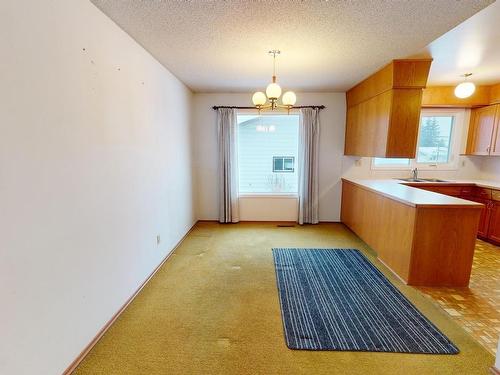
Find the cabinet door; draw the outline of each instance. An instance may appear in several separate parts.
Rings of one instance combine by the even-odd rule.
[[[500,105],[496,105],[497,109],[496,113],[494,129],[492,139],[490,153],[490,155],[495,155],[500,156]]]
[[[435,192],[438,192],[435,186],[416,185],[412,185],[410,186],[415,187],[419,189],[424,190]]]
[[[474,186],[463,186],[461,191],[460,196],[463,199],[469,199],[469,197],[473,196],[473,190]]]
[[[492,203],[489,226],[488,231],[488,238],[498,243],[500,243],[500,202],[496,201]]]
[[[472,196],[483,199],[487,200],[491,200],[492,198],[492,189],[484,188],[475,186],[472,190]]]
[[[484,204],[484,207],[482,208],[479,225],[478,231],[478,235],[484,238],[488,238],[488,227],[489,229],[491,211],[489,207],[490,200],[483,199],[475,197],[470,197],[466,199],[473,201]]]
[[[426,185],[412,185],[410,186],[416,187],[420,189],[434,192],[442,194],[456,197],[460,197],[466,194],[462,194],[463,189],[462,186],[438,186],[430,185],[432,186]]]
[[[344,154],[348,155],[386,157],[387,136],[390,118],[390,114],[392,102],[392,89],[386,92],[376,96],[347,109],[347,113],[345,143]]]
[[[495,122],[495,118],[497,110],[497,105],[492,105],[471,110],[471,120],[467,148],[467,154],[476,155],[489,155],[491,147],[493,133]]]
[[[459,197],[462,193],[462,187],[460,186],[437,186],[439,187],[435,187],[433,191],[446,195],[457,197]]]

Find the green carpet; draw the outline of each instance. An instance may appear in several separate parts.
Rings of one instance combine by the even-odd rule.
[[[373,257],[373,252],[360,240],[340,223],[288,228],[269,223],[247,223],[223,225],[203,222],[198,224],[156,275],[97,344],[76,370],[75,374],[121,374],[352,374],[441,374],[486,374],[494,361],[493,356],[477,343],[439,308],[413,288],[403,285]],[[285,346],[271,247],[358,248],[446,335],[460,348],[460,354],[451,356],[439,355],[290,350]]]

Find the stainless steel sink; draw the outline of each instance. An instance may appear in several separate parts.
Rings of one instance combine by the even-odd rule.
[[[416,178],[418,179],[412,178],[398,178],[398,180],[400,180],[408,182],[448,182],[448,181],[440,179],[434,178]]]
[[[409,182],[427,182],[426,180],[417,178],[418,179],[412,178],[396,178],[396,179]]]
[[[428,182],[448,182],[448,181],[440,179],[434,178],[426,178],[424,179],[420,179],[425,181]]]

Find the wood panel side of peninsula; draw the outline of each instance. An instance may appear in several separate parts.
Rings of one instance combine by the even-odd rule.
[[[471,271],[476,237],[482,205],[459,204],[461,200],[451,204],[445,200],[442,204],[414,204],[391,198],[389,194],[383,194],[356,183],[343,179],[342,192],[341,221],[377,252],[378,258],[405,282],[409,285],[428,286],[445,286],[464,287],[468,285]],[[433,195],[438,193],[425,192]]]

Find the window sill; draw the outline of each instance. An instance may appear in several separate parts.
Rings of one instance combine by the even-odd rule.
[[[240,193],[238,198],[267,198],[288,199],[297,199],[299,194],[295,193]]]
[[[420,171],[456,171],[460,168],[459,167],[455,165],[448,165],[432,166],[415,164],[414,166],[408,167],[385,167],[387,168],[379,167],[371,167],[372,172],[373,171],[410,171],[415,168],[416,168]]]
[[[425,166],[421,166],[417,165],[416,168],[420,171],[457,171],[459,168],[456,166],[439,166],[435,167]]]
[[[371,170],[378,171],[411,171],[412,167],[406,166],[391,166],[385,167],[375,166],[371,166]]]

